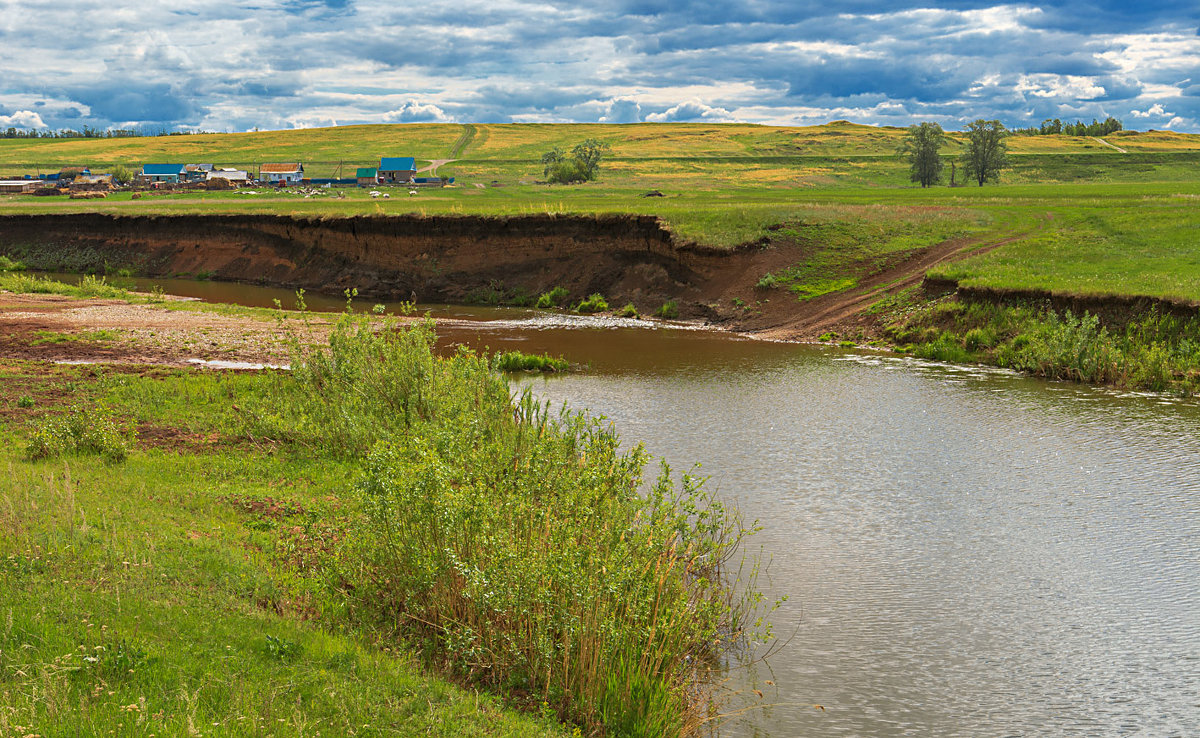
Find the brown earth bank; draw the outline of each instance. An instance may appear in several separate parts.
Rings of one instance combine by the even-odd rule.
[[[642,313],[653,313],[669,300],[677,302],[680,318],[777,339],[808,340],[832,329],[861,331],[874,320],[865,309],[887,295],[920,282],[928,267],[1010,241],[958,239],[896,255],[889,264],[864,266],[855,289],[802,301],[783,289],[766,290],[755,287],[763,275],[807,260],[818,246],[773,236],[728,250],[679,242],[657,217],[632,215],[416,216],[367,216],[323,219],[265,215],[122,216],[102,213],[0,216],[0,253],[25,261],[33,268],[70,271],[111,271],[124,268],[145,276],[203,275],[215,279],[303,289],[334,295],[353,287],[365,298],[462,303],[490,294],[535,296],[556,286],[568,288],[574,301],[595,292],[605,295],[614,308],[631,301]]]
[[[1104,323],[1120,325],[1130,319],[1153,312],[1185,318],[1190,318],[1200,314],[1200,302],[1183,299],[1129,295],[1086,295],[1054,292],[1036,289],[1011,289],[982,286],[961,286],[956,280],[925,279],[922,284],[927,294],[934,295],[955,293],[963,301],[988,302],[999,304],[1033,303],[1045,305],[1060,313],[1069,311],[1076,315],[1088,313],[1098,316]]]

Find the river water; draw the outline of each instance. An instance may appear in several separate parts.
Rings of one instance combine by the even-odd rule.
[[[628,327],[629,323],[560,319],[517,310],[440,309],[443,342],[560,354],[589,368],[569,376],[520,380],[542,398],[608,417],[628,442],[643,440],[649,451],[684,469],[699,461],[713,488],[765,527],[753,540],[770,559],[766,592],[790,598],[771,618],[784,646],[765,664],[733,670],[729,687],[746,693],[757,687],[767,704],[725,724],[723,736],[865,736],[1200,735],[1200,403],[1030,379],[999,371],[945,366],[871,353],[754,341],[701,331]],[[248,287],[210,298],[255,304]]]

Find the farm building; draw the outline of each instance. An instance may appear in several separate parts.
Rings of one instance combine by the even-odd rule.
[[[184,165],[180,164],[145,164],[138,176],[141,181],[148,183],[166,182],[173,183],[178,183],[184,175]]]
[[[185,165],[184,175],[187,181],[205,181],[209,172],[214,169],[214,164],[189,164]]]
[[[415,159],[411,157],[383,157],[378,168],[378,178],[381,183],[409,183],[416,173]]]
[[[300,183],[303,179],[303,165],[299,163],[268,163],[260,165],[259,180],[266,183]]]
[[[0,193],[24,193],[31,192],[44,186],[44,182],[38,179],[26,180],[0,180]]]
[[[224,179],[228,181],[232,184],[247,184],[250,178],[247,171],[239,170],[231,169],[214,169],[207,172],[206,180],[209,181],[216,179]]]
[[[361,167],[356,169],[356,181],[359,186],[375,186],[378,182],[378,170],[374,167]]]

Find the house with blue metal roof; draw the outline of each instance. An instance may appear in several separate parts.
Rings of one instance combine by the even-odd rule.
[[[409,183],[416,174],[415,161],[414,157],[385,157],[380,160],[378,171],[379,181],[383,183]]]
[[[179,182],[184,175],[185,165],[181,164],[145,164],[140,172],[139,176],[143,181],[152,183],[157,182],[168,182],[175,183]]]

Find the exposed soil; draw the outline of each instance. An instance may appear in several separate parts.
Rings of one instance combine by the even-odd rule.
[[[806,260],[813,246],[775,237],[732,249],[717,249],[679,242],[656,217],[628,215],[578,216],[533,215],[496,218],[473,216],[403,216],[312,219],[283,216],[119,216],[100,214],[0,216],[0,250],[38,267],[80,270],[128,267],[148,276],[194,275],[337,294],[353,286],[365,298],[461,303],[483,292],[538,294],[559,285],[568,288],[574,301],[598,291],[616,306],[631,302],[644,314],[654,313],[668,299],[677,302],[681,318],[777,339],[808,340],[832,329],[869,325],[872,319],[864,310],[884,296],[919,282],[930,266],[999,245],[961,239],[902,255],[883,268],[863,266],[856,289],[801,302],[785,290],[756,289],[760,277]],[[177,362],[183,358],[237,358],[275,356],[256,345],[258,331],[242,322],[195,315],[166,318],[153,311],[87,302],[41,326],[29,315],[16,331],[52,330],[64,320],[95,329],[106,325],[129,332],[130,340],[108,348],[143,361]],[[183,331],[192,356],[155,339],[161,330]],[[40,352],[57,360],[75,359],[82,348],[57,344]],[[240,341],[229,333],[241,330],[249,333]],[[103,350],[90,346],[89,357]]]
[[[66,363],[141,364],[145,365],[196,366],[204,360],[253,364],[285,364],[286,352],[278,325],[272,321],[211,313],[170,310],[162,306],[129,304],[121,300],[79,299],[57,295],[0,293],[0,357]],[[312,316],[307,327],[294,320],[294,328],[310,339],[327,331],[329,323],[319,315]]]

